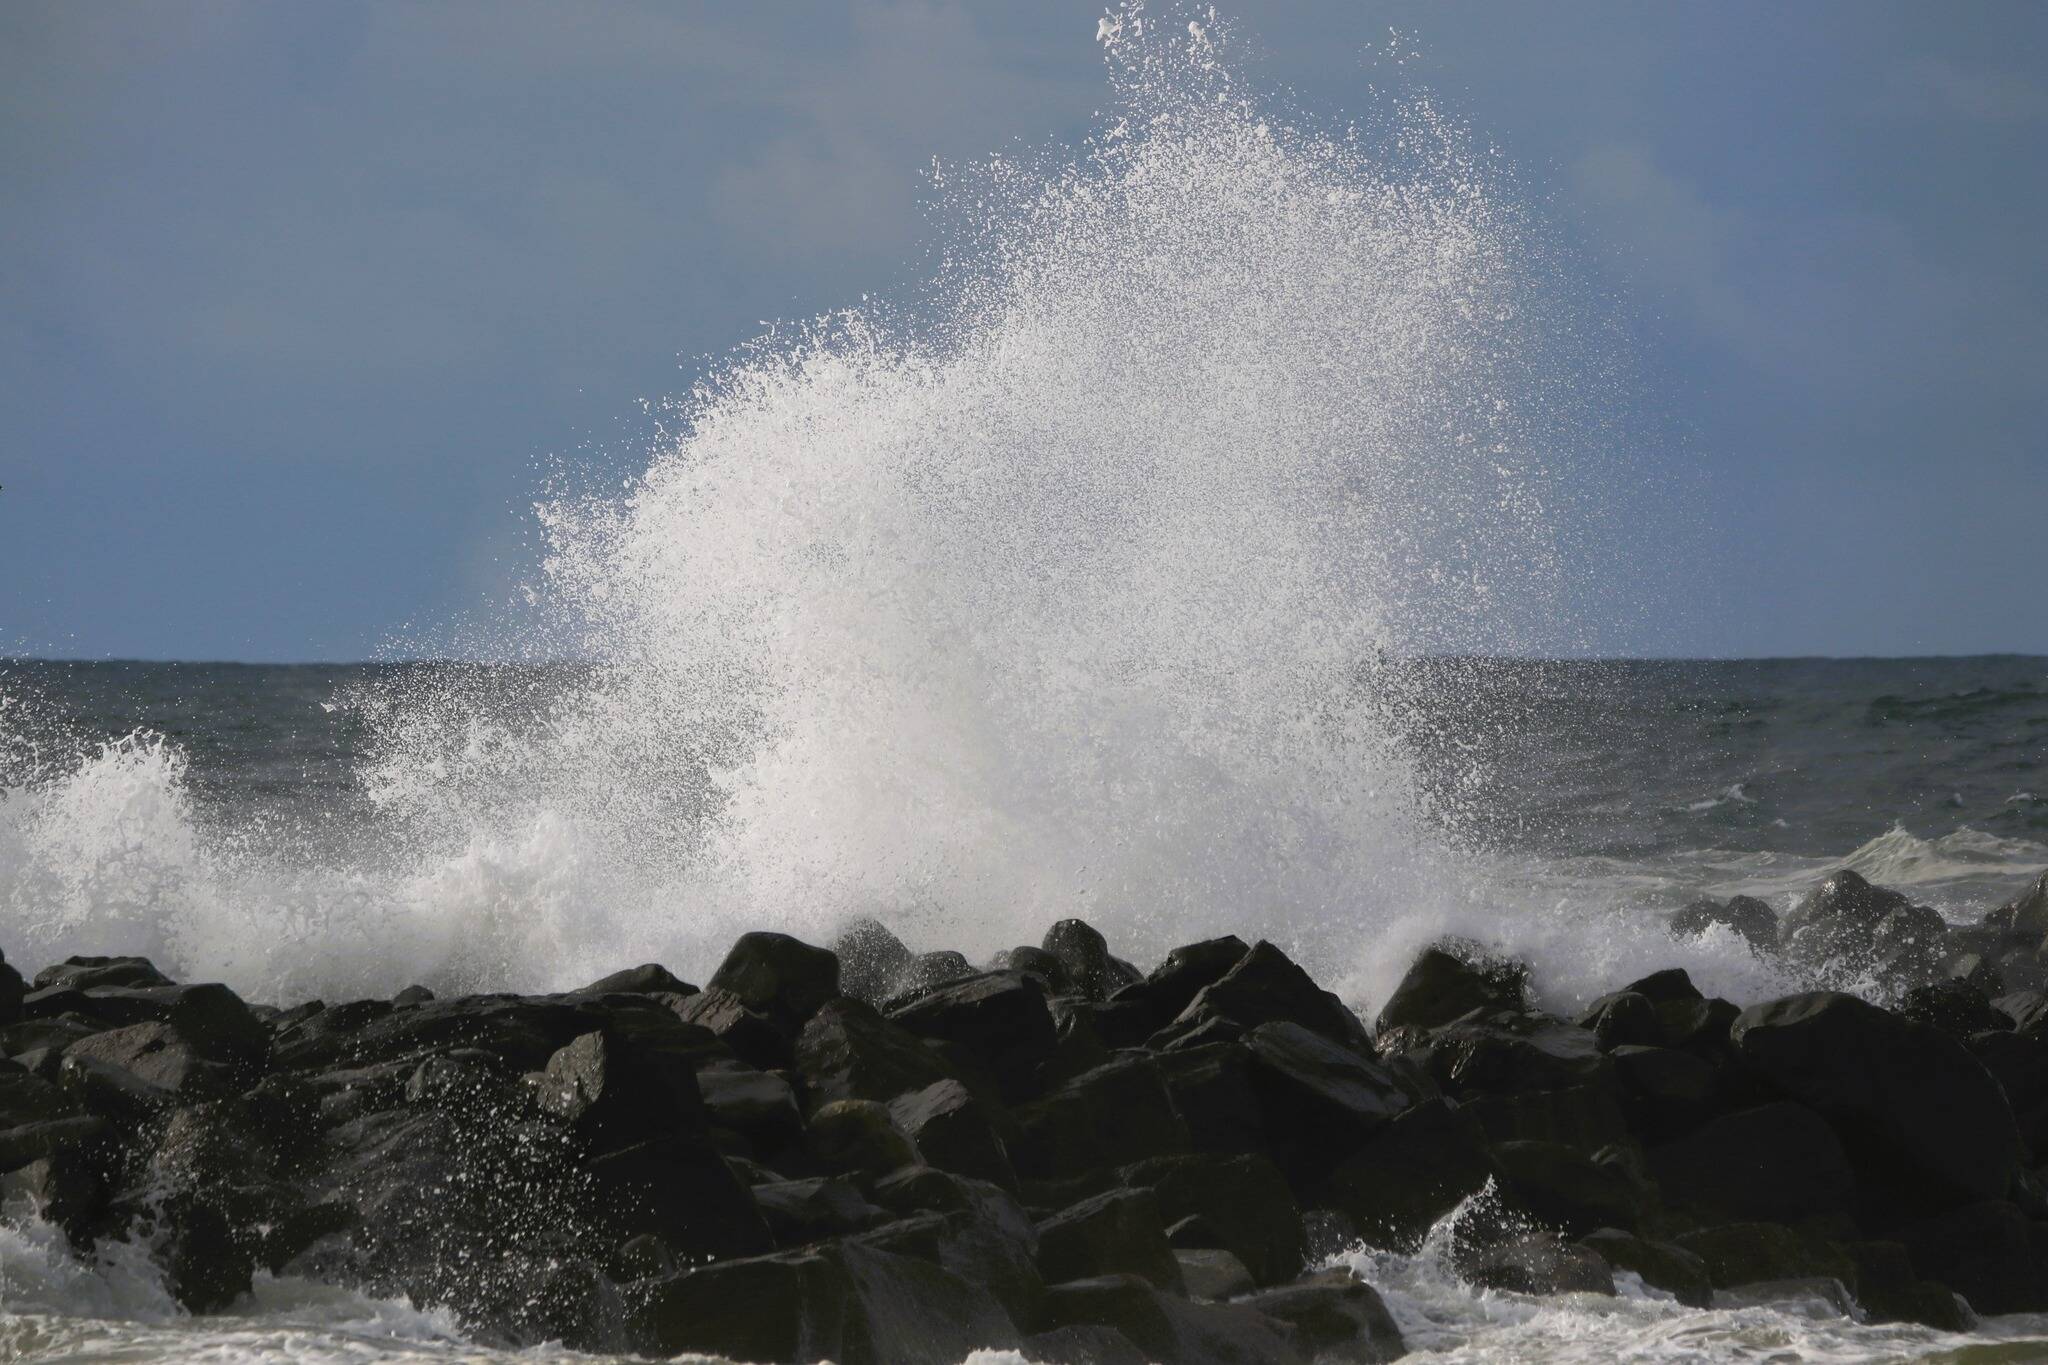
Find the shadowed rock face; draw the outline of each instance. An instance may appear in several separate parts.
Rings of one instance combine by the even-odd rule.
[[[1985,972],[1941,974],[1904,989],[1900,1010],[1817,991],[1738,1010],[1668,970],[1623,985],[1566,1020],[1531,1005],[1524,968],[1461,941],[1427,949],[1381,1011],[1377,1036],[1273,945],[1227,938],[1185,946],[1142,975],[1086,924],[1067,920],[992,971],[912,955],[876,924],[839,940],[865,956],[858,970],[785,934],[745,935],[701,992],[655,963],[629,968],[566,996],[401,997],[253,1010],[221,985],[172,983],[141,958],[72,959],[26,981],[0,962],[0,1174],[80,1247],[144,1240],[178,1299],[199,1313],[232,1307],[260,1266],[448,1306],[482,1339],[781,1361],[955,1361],[984,1346],[1047,1361],[1289,1362],[1394,1359],[1400,1335],[1369,1285],[1304,1265],[1353,1238],[1406,1247],[1456,1209],[1454,1262],[1474,1284],[1531,1293],[1609,1292],[1620,1269],[1693,1302],[1760,1302],[1825,1284],[1875,1314],[1955,1327],[1971,1313],[2048,1310],[2048,1003],[2030,989],[1991,994]],[[1788,915],[1786,935],[1826,933],[1837,952],[1936,963],[1967,933],[1980,963],[2013,952],[2034,911],[2024,897],[1986,928],[1937,929],[1895,895],[1842,873]]]

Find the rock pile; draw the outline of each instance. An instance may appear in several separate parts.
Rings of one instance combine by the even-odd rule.
[[[1532,1006],[1521,967],[1456,941],[1424,951],[1370,1028],[1271,943],[1225,938],[1178,948],[1148,974],[1117,958],[1097,931],[1072,919],[978,971],[957,954],[913,954],[875,922],[857,924],[829,951],[774,932],[745,934],[702,990],[648,964],[561,995],[439,998],[415,986],[394,999],[252,1007],[220,984],[175,984],[142,958],[72,958],[24,980],[0,964],[0,1176],[84,1251],[114,1238],[146,1242],[180,1301],[200,1313],[232,1304],[259,1266],[451,1307],[485,1338],[769,1362],[954,1362],[985,1346],[1048,1362],[1386,1361],[1404,1351],[1396,1325],[1369,1285],[1315,1260],[1350,1241],[1406,1247],[1476,1195],[1490,1213],[1457,1220],[1456,1264],[1475,1287],[1611,1293],[1621,1271],[1697,1305],[1818,1292],[1873,1316],[1958,1328],[1980,1313],[2048,1310],[2048,998],[2014,964],[2048,936],[2048,880],[1978,930],[1936,929],[1893,894],[1841,873],[1779,923],[1761,903],[1690,907],[1675,932],[1726,927],[1776,951],[1914,962],[1924,977],[1897,1011],[1823,991],[1740,1009],[1668,970],[1629,984],[1567,1020]]]

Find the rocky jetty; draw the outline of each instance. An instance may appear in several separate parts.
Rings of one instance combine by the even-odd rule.
[[[1867,1317],[1961,1328],[1977,1314],[2048,1310],[2048,958],[2048,879],[1977,926],[1953,928],[1900,896],[1842,872],[1781,919],[1759,901],[1701,902],[1673,919],[1675,935],[1730,932],[1792,963],[1847,965],[1895,988],[1896,1009],[1821,990],[1738,1009],[1671,969],[1625,985],[1570,1019],[1534,1007],[1521,966],[1459,941],[1426,949],[1369,1026],[1271,943],[1225,938],[1184,946],[1143,972],[1076,919],[978,970],[956,953],[913,954],[876,922],[858,923],[828,949],[774,933],[745,934],[701,989],[650,963],[560,995],[439,998],[416,986],[391,999],[260,1007],[217,984],[178,984],[141,958],[71,958],[26,980],[0,961],[0,1182],[86,1252],[116,1239],[146,1244],[179,1301],[201,1314],[231,1306],[261,1268],[448,1306],[485,1339],[771,1362],[953,1362],[984,1346],[1051,1363],[1385,1361],[1404,1353],[1397,1326],[1371,1286],[1323,1263],[1348,1244],[1406,1248],[1445,1226],[1457,1272],[1475,1286],[1530,1293],[1608,1293],[1628,1274],[1696,1305],[1821,1296]]]

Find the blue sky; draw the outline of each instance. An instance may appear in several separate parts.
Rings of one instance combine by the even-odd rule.
[[[867,0],[842,5],[78,3],[13,0],[0,20],[0,653],[263,659],[361,658],[401,631],[504,596],[526,565],[527,509],[547,461],[630,472],[648,439],[638,401],[683,391],[703,363],[776,320],[899,288],[918,263],[924,170],[939,159],[1078,138],[1106,99],[1092,4],[955,5]],[[1336,117],[1375,80],[1421,82],[1511,163],[1585,262],[1585,288],[1625,299],[1665,459],[1684,486],[1696,600],[1646,648],[1700,654],[2048,652],[2048,230],[2048,6],[1530,4],[1245,4],[1232,8],[1246,74]],[[1390,67],[1388,29],[1409,56]]]

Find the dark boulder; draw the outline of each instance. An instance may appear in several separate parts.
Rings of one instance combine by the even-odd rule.
[[[1157,1066],[1173,1105],[1186,1122],[1191,1146],[1198,1151],[1218,1153],[1255,1153],[1265,1151],[1270,1140],[1261,1114],[1260,1099],[1254,1088],[1249,1050],[1239,1043],[1221,1043],[1173,1048],[1157,1054]]]
[[[640,1234],[656,1234],[681,1257],[695,1259],[752,1255],[768,1250],[773,1240],[748,1187],[716,1152],[700,1140],[672,1137],[651,1139],[595,1158],[587,1164],[591,1209],[608,1242],[616,1245]]]
[[[1043,1099],[1020,1107],[1015,1114],[1021,1137],[1010,1153],[1019,1174],[1040,1179],[1080,1176],[1156,1156],[1188,1151],[1191,1145],[1187,1126],[1170,1099],[1158,1062],[1145,1054],[1121,1054],[1106,1064],[1069,1081]]]
[[[1219,980],[1251,951],[1241,939],[1233,935],[1176,947],[1144,980],[1121,987],[1111,998],[1111,1003],[1131,1018],[1129,1035],[1114,1040],[1118,1045],[1139,1042],[1178,1016],[1201,990]]]
[[[2036,881],[2012,900],[1983,916],[1985,925],[2007,935],[2028,938],[2038,941],[2048,934],[2048,871],[2044,871]]]
[[[1119,989],[1141,979],[1135,969],[1112,956],[1102,934],[1082,920],[1070,918],[1057,921],[1047,932],[1040,946],[1059,961],[1072,985],[1090,1000],[1104,1000]]]
[[[1190,1365],[1299,1365],[1303,1361],[1277,1323],[1252,1309],[1236,1305],[1193,1304],[1164,1292],[1137,1275],[1110,1275],[1052,1285],[1045,1296],[1045,1319],[1051,1328],[1091,1325],[1113,1328],[1136,1346],[1152,1362],[1186,1362]]]
[[[912,960],[912,954],[891,931],[877,919],[863,916],[853,919],[834,939],[831,946],[840,963],[840,988],[843,994],[877,1007],[896,992]]]
[[[1689,1052],[1661,1047],[1619,1046],[1608,1054],[1622,1088],[1622,1102],[1631,1129],[1650,1142],[1663,1141],[1694,1127],[1712,1112],[1720,1099],[1720,1077],[1714,1065]]]
[[[1205,1246],[1227,1249],[1237,1256],[1258,1284],[1272,1286],[1300,1275],[1306,1254],[1303,1220],[1280,1169],[1262,1155],[1195,1155],[1155,1157],[1123,1168],[1119,1174],[1125,1187],[1151,1189],[1169,1229],[1197,1219],[1206,1230]]]
[[[1049,996],[1056,997],[1073,995],[1086,997],[1073,981],[1066,966],[1058,956],[1042,947],[1021,946],[998,955],[993,969],[1026,972],[1038,978],[1043,984]]]
[[[1497,1144],[1492,1152],[1504,1175],[1504,1192],[1543,1224],[1577,1236],[1605,1227],[1635,1228],[1644,1214],[1644,1195],[1615,1163],[1600,1162],[1571,1147],[1543,1141],[1511,1141]]]
[[[1520,1011],[1526,1008],[1527,967],[1515,961],[1487,957],[1472,945],[1452,944],[1426,948],[1417,958],[1381,1010],[1375,1027],[1381,1032],[1404,1028],[1431,1029],[1450,1023],[1475,1010]]]
[[[1817,1110],[1834,1125],[1852,1159],[1881,1168],[1899,1168],[1964,1196],[2003,1197],[2018,1171],[2022,1144],[2004,1092],[1980,1063],[1960,1043],[1927,1026],[1896,1017],[1855,997],[1819,991],[1750,1008],[1739,1017],[1730,1034],[1745,1061],[1788,1095]]]
[[[1788,1220],[1849,1209],[1854,1192],[1855,1178],[1834,1129],[1813,1109],[1795,1102],[1780,1101],[1718,1117],[1688,1135],[1649,1152],[1650,1169],[1667,1201],[1715,1221]]]
[[[802,1140],[803,1117],[790,1084],[779,1075],[732,1062],[715,1064],[697,1071],[695,1081],[702,1096],[704,1117],[711,1124],[739,1133],[764,1154],[778,1152]]]
[[[1917,986],[1907,992],[1898,1006],[1898,1013],[1907,1019],[1935,1028],[1954,1037],[1965,1040],[1976,1034],[1989,1031],[2013,1031],[2016,1022],[1994,1006],[1979,990],[1962,980],[1947,979]]]
[[[827,1171],[878,1177],[922,1162],[915,1144],[895,1125],[888,1108],[878,1102],[866,1100],[837,1100],[821,1106],[810,1117],[806,1139],[811,1152]]]
[[[1856,1274],[1854,1263],[1839,1247],[1775,1222],[1760,1221],[1716,1225],[1681,1234],[1672,1239],[1683,1249],[1700,1258],[1716,1290],[1772,1281],[1825,1277],[1837,1279],[1853,1288]]]
[[[1026,1339],[1019,1351],[1024,1359],[1037,1365],[1157,1365],[1145,1353],[1115,1328],[1088,1323],[1065,1326],[1034,1334]]]
[[[2048,1311],[2048,1225],[2033,1222],[2012,1205],[2001,1200],[1986,1200],[1945,1212],[1908,1230],[1905,1241],[1916,1272],[1962,1294],[1972,1308],[1984,1315]]]
[[[1035,1227],[1021,1206],[996,1186],[923,1167],[909,1167],[873,1183],[871,1197],[900,1216],[899,1221],[865,1235],[865,1240],[882,1248],[931,1260],[965,1279],[988,1288],[1020,1324],[1036,1321],[1045,1284],[1036,1264],[1039,1243]]]
[[[1039,1267],[1048,1284],[1109,1274],[1139,1275],[1157,1287],[1177,1294],[1184,1292],[1179,1267],[1167,1238],[1157,1198],[1148,1188],[1114,1190],[1079,1202],[1037,1223]]]
[[[1019,1345],[1019,1336],[1003,1308],[987,1292],[934,1264],[855,1243],[838,1243],[805,1251],[713,1264],[629,1287],[629,1324],[640,1349],[662,1354],[697,1353],[766,1365],[805,1365],[828,1358],[844,1365],[954,1365],[978,1349],[1009,1349]]]
[[[1199,991],[1182,1012],[1163,1030],[1169,1037],[1189,1034],[1212,1020],[1226,1020],[1248,1031],[1266,1023],[1292,1022],[1341,1045],[1369,1049],[1370,1039],[1360,1021],[1336,996],[1318,987],[1305,971],[1271,943],[1261,940],[1221,977]]]
[[[887,1020],[858,1000],[843,997],[824,1006],[807,1022],[795,1045],[795,1067],[815,1102],[844,1099],[890,1100],[899,1095],[957,1076],[940,1054],[912,1033]]]
[[[1789,953],[1812,966],[1838,959],[1851,965],[1870,962],[1874,956],[1873,939],[1878,926],[1892,911],[1910,906],[1908,899],[1899,892],[1873,885],[1856,872],[1845,869],[1817,884],[1780,921],[1780,941]]]
[[[967,1090],[959,1081],[949,1079],[900,1095],[889,1102],[890,1112],[898,1128],[911,1139],[927,1163],[940,1169],[987,1181],[1014,1191],[1018,1180],[1001,1130],[1014,1126]]]
[[[1298,1349],[1317,1362],[1343,1362],[1347,1365],[1378,1365],[1401,1358],[1407,1350],[1399,1329],[1378,1293],[1345,1269],[1323,1271],[1294,1284],[1270,1289],[1241,1300],[1242,1305],[1292,1329]]]
[[[1874,1322],[1911,1321],[1943,1331],[1961,1332],[1977,1327],[1977,1315],[1948,1288],[1920,1277],[1913,1264],[1908,1248],[1899,1242],[1862,1241],[1843,1244],[1842,1249],[1857,1266],[1855,1300]]]
[[[269,1031],[240,998],[222,984],[209,983],[179,986],[131,987],[102,986],[84,990],[61,984],[39,990],[24,998],[24,1015],[37,1018],[73,1012],[98,1022],[103,1028],[117,1028],[151,1021],[170,1025],[204,1059],[246,1069],[262,1064],[271,1044]]]
[[[1603,1227],[1579,1239],[1579,1244],[1597,1253],[1614,1271],[1633,1272],[1647,1285],[1668,1292],[1688,1307],[1705,1308],[1712,1302],[1713,1288],[1705,1264],[1700,1257],[1672,1243],[1647,1239],[1619,1229]]]
[[[580,995],[639,994],[686,996],[696,994],[699,988],[678,978],[659,964],[650,963],[612,973],[589,984],[574,993]]]
[[[674,1001],[674,1013],[681,1021],[708,1030],[737,1057],[760,1070],[776,1070],[792,1064],[794,1031],[787,1020],[750,1007],[736,993],[715,985],[696,994]]]
[[[630,1048],[594,1031],[577,1038],[551,1056],[534,1090],[540,1109],[564,1121],[586,1138],[607,1145],[622,1145],[642,1139],[688,1131],[702,1124],[703,1104],[696,1077],[684,1062],[665,1054]]]
[[[740,936],[706,986],[728,991],[748,1009],[768,1016],[792,1036],[821,1005],[839,995],[839,959],[829,950],[809,945],[787,934],[757,931]]]
[[[1739,935],[1758,954],[1776,951],[1780,937],[1778,916],[1767,903],[1754,897],[1739,895],[1724,903],[1708,899],[1696,900],[1675,914],[1668,923],[1673,935],[1682,939],[1698,938],[1714,927],[1724,927]]]
[[[1587,1246],[1562,1243],[1548,1236],[1531,1236],[1476,1250],[1463,1267],[1463,1277],[1475,1287],[1534,1295],[1569,1293],[1593,1293],[1612,1296],[1616,1291],[1611,1270],[1599,1253]]]
[[[1256,1287],[1251,1274],[1235,1254],[1223,1248],[1183,1248],[1175,1245],[1173,1253],[1179,1267],[1185,1296],[1192,1300],[1207,1302],[1234,1298],[1250,1292]]]
[[[955,950],[946,949],[915,954],[908,961],[896,983],[894,993],[879,1006],[887,1013],[891,1013],[941,986],[981,975],[965,955]]]
[[[1005,1097],[1013,1100],[1029,1093],[1036,1068],[1053,1053],[1058,1037],[1042,984],[1033,976],[1015,971],[983,974],[942,986],[890,1014],[891,1021],[913,1034],[958,1045],[991,1071],[1001,1084]]]
[[[1440,1098],[1421,1102],[1402,1113],[1322,1181],[1315,1202],[1344,1213],[1370,1245],[1412,1249],[1436,1220],[1501,1176],[1484,1134],[1475,1120],[1452,1101]]]
[[[778,1247],[794,1247],[862,1231],[888,1219],[887,1211],[869,1202],[851,1180],[840,1177],[818,1177],[809,1179],[766,1183],[752,1187],[753,1197]]]
[[[51,987],[67,987],[83,990],[99,987],[151,988],[176,984],[145,957],[74,956],[42,969],[34,979],[34,988],[39,991]]]
[[[22,1012],[22,1002],[27,992],[27,987],[20,973],[6,961],[4,953],[0,953],[0,1026],[12,1025],[20,1020]]]
[[[172,1025],[154,1021],[101,1032],[70,1045],[64,1056],[106,1062],[172,1094],[187,1098],[208,1098],[234,1093],[247,1073],[206,1057]]]
[[[1409,1106],[1413,1098],[1384,1065],[1293,1022],[1284,1021],[1255,1027],[1244,1040],[1266,1132],[1274,1137],[1284,1164],[1293,1169],[1318,1173],[1353,1150]]]

